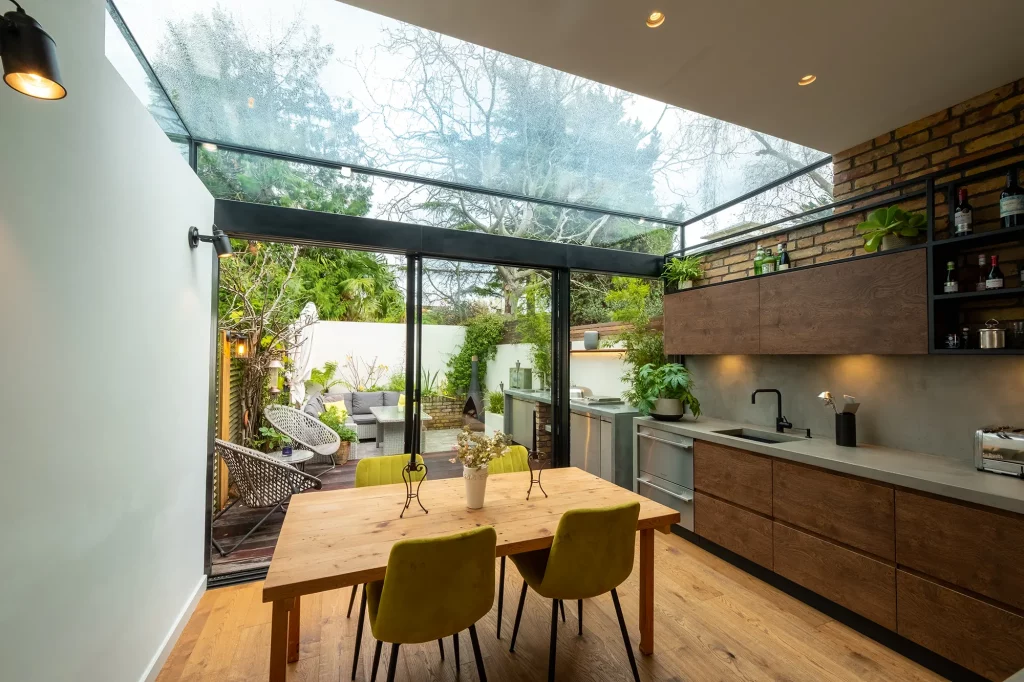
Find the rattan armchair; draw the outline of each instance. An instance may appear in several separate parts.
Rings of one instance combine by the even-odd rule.
[[[225,463],[240,495],[214,516],[213,523],[229,509],[239,502],[244,506],[255,509],[269,508],[268,512],[243,538],[227,551],[214,539],[211,543],[224,558],[231,554],[243,543],[276,511],[283,511],[292,495],[311,489],[321,489],[322,483],[318,478],[303,472],[288,464],[279,462],[257,451],[217,439],[215,443],[215,450]]]
[[[316,456],[309,462],[313,464],[326,463],[330,465],[326,472],[336,467],[335,455],[341,443],[339,435],[324,423],[304,412],[287,406],[274,404],[264,408],[264,416],[276,430],[286,435],[304,449],[314,452]]]

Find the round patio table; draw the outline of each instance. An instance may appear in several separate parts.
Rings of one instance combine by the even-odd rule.
[[[291,455],[287,456],[283,455],[281,450],[277,450],[266,454],[277,461],[294,466],[304,472],[305,463],[316,455],[313,451],[301,449],[294,449]]]

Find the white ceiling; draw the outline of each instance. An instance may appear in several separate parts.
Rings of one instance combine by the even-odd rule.
[[[1024,77],[1024,0],[639,0],[345,0],[349,4],[636,93],[832,153],[837,152],[1013,80]],[[663,26],[652,30],[645,25],[646,15],[657,8],[668,16]],[[819,76],[815,84],[799,88],[795,82],[807,72]]]

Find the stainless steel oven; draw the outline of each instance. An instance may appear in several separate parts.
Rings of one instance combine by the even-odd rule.
[[[637,492],[661,504],[679,510],[681,517],[679,525],[693,532],[693,439],[646,425],[638,425],[636,429]]]

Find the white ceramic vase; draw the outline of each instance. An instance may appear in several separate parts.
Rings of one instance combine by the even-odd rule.
[[[479,509],[483,507],[484,503],[487,479],[488,475],[488,467],[486,465],[475,468],[464,467],[463,474],[465,482],[466,494],[466,501],[468,509]]]

